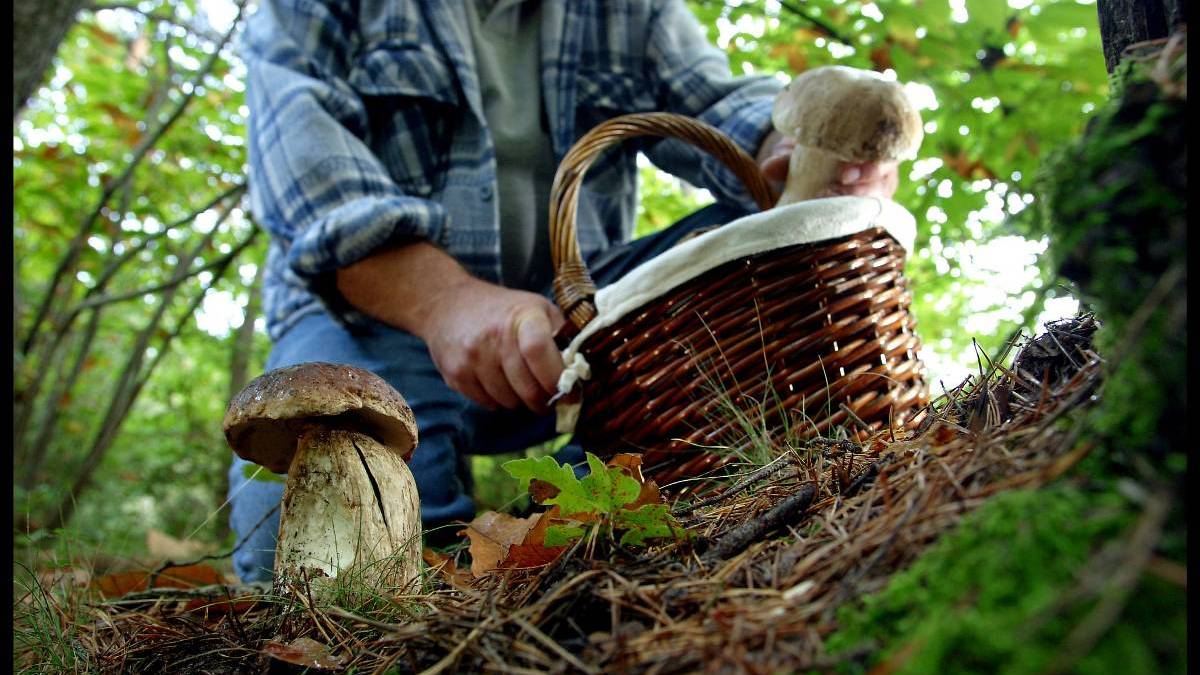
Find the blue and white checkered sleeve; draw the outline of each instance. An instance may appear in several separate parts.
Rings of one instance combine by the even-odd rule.
[[[288,265],[339,319],[356,323],[332,282],[334,271],[367,257],[382,246],[399,239],[415,237],[438,242],[447,216],[441,206],[431,201],[403,194],[362,139],[369,121],[361,99],[346,82],[353,24],[351,2],[299,0],[292,2],[263,1],[248,24],[241,48],[247,69],[248,139],[252,207],[259,222],[288,249]]]
[[[647,50],[649,74],[656,80],[661,109],[696,117],[718,128],[753,157],[772,127],[770,117],[774,99],[784,85],[771,76],[732,77],[726,56],[707,40],[703,28],[681,0],[663,0],[655,7]],[[659,166],[711,191],[717,198],[736,203],[753,210],[758,210],[738,179],[715,158],[678,142],[659,144],[648,152],[649,157]]]

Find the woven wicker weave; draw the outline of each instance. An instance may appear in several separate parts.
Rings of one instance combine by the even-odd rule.
[[[704,449],[736,442],[740,430],[730,428],[729,404],[751,411],[760,424],[781,429],[786,423],[802,436],[823,432],[854,417],[874,429],[902,423],[927,400],[903,265],[906,252],[880,227],[838,239],[781,248],[720,265],[675,288],[588,338],[580,350],[591,366],[592,377],[584,383],[576,436],[584,448],[601,456],[631,450],[644,453],[645,472],[662,483],[701,474],[726,460]],[[717,157],[741,179],[762,209],[776,201],[753,159],[714,128],[690,118],[663,113],[621,116],[595,127],[572,148],[558,169],[551,196],[550,221],[556,301],[569,320],[565,339],[595,318],[594,287],[575,240],[575,204],[585,170],[604,150],[625,139],[640,136],[680,138]]]

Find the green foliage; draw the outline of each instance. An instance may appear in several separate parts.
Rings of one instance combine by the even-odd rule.
[[[875,661],[895,657],[901,673],[970,672],[1024,673],[1041,672],[1060,651],[1065,638],[1092,607],[1063,602],[1098,548],[1128,528],[1133,519],[1132,508],[1116,493],[1088,492],[1066,484],[1037,491],[1014,491],[996,496],[942,537],[906,570],[895,575],[887,587],[839,613],[839,628],[826,643],[833,654],[868,644],[877,646]],[[1122,620],[1091,654],[1075,665],[1078,672],[1181,672],[1186,636],[1185,606],[1179,590],[1146,580]],[[862,672],[865,664],[846,662],[843,672]],[[1158,611],[1156,620],[1142,622],[1142,618]]]
[[[594,530],[623,533],[619,541],[620,545],[645,546],[649,540],[684,537],[686,533],[663,504],[638,504],[643,485],[617,467],[608,467],[595,455],[587,452],[588,474],[580,480],[570,465],[557,463],[551,456],[507,461],[502,467],[512,476],[520,480],[523,488],[528,490],[532,481],[540,481],[554,488],[552,495],[540,500],[543,504],[558,507],[561,516],[587,523],[587,527],[576,525],[552,525],[548,529],[544,545],[561,546],[574,541]]]
[[[571,436],[565,434],[539,445],[519,452],[493,455],[471,455],[471,469],[473,484],[473,494],[478,512],[493,511],[501,511],[513,513],[521,512],[529,506],[528,494],[519,481],[502,469],[502,465],[507,461],[529,457],[539,457],[554,454],[569,442]]]
[[[181,537],[224,539],[226,514],[216,514],[224,499],[228,454],[218,426],[229,390],[229,365],[236,335],[213,319],[215,312],[245,308],[256,265],[265,253],[265,237],[242,249],[255,228],[241,208],[204,205],[243,183],[245,113],[239,64],[228,44],[212,59],[220,39],[193,2],[147,2],[132,10],[85,12],[64,41],[47,82],[14,125],[14,205],[15,317],[18,342],[31,341],[32,349],[13,351],[17,425],[14,508],[36,527],[45,525],[66,507],[72,507],[68,536],[95,533],[119,549],[137,553],[147,526]],[[57,268],[67,260],[75,241],[82,244],[40,327],[33,324]],[[260,332],[251,346],[246,369],[252,376],[261,368],[269,343]],[[77,500],[69,496],[91,474]],[[172,18],[175,23],[147,19],[147,15]],[[129,375],[131,384],[122,392],[121,378]]]
[[[698,191],[669,175],[650,167],[642,167],[639,171],[639,200],[635,230],[635,237],[643,236],[663,229],[712,202],[712,197],[705,191]]]

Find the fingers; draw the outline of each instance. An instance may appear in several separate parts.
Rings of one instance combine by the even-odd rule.
[[[767,181],[781,182],[786,181],[791,154],[795,147],[795,139],[784,137],[773,148],[769,156],[760,163],[760,170]]]
[[[430,350],[436,365],[450,387],[485,407],[513,409],[524,407],[539,413],[547,412],[547,403],[557,389],[557,382],[563,368],[560,354],[553,335],[566,322],[561,312],[541,295],[504,289],[500,293],[507,297],[481,312],[462,312],[457,325],[436,335],[443,339],[435,341]]]
[[[526,362],[519,341],[519,333],[530,331],[526,327],[539,320],[548,331],[549,323],[539,310],[526,310],[514,316],[512,329],[508,332],[500,353],[500,361],[506,382],[526,407],[536,412],[544,412],[548,397]]]
[[[500,404],[491,396],[487,392],[478,379],[473,375],[459,379],[451,380],[447,379],[447,383],[451,389],[457,391],[478,404],[488,409],[494,409],[500,407]]]
[[[523,400],[514,389],[513,382],[508,373],[505,361],[507,357],[508,346],[502,343],[494,345],[491,349],[486,350],[479,362],[479,367],[477,372],[480,384],[490,397],[496,401],[501,407],[512,410],[521,406]]]
[[[764,160],[760,165],[760,170],[764,178],[769,181],[780,182],[785,181],[788,173],[790,159],[790,155],[773,155]]]
[[[499,341],[472,340],[456,344],[447,351],[431,349],[434,362],[449,387],[489,410],[499,407],[513,408],[519,405],[519,398],[512,392],[500,367],[499,358],[496,353]]]
[[[828,196],[846,195],[890,198],[894,193],[898,185],[898,162],[868,162],[866,163],[846,163],[842,168],[839,178],[839,183],[830,186],[826,192]]]
[[[557,306],[547,301],[544,306],[545,312],[550,322],[552,335],[560,329],[566,321],[565,317]]]
[[[518,316],[515,323],[515,331],[518,351],[524,363],[542,390],[539,395],[548,397],[557,390],[557,383],[563,369],[561,356],[552,338],[556,330],[553,321],[556,314],[561,320],[561,315],[556,308],[547,303],[548,311],[539,312],[531,311]]]

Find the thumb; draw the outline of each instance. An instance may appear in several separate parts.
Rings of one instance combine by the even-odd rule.
[[[531,373],[546,392],[554,392],[563,367],[561,357],[553,339],[554,333],[548,313],[529,309],[517,315],[513,322],[520,353]]]

